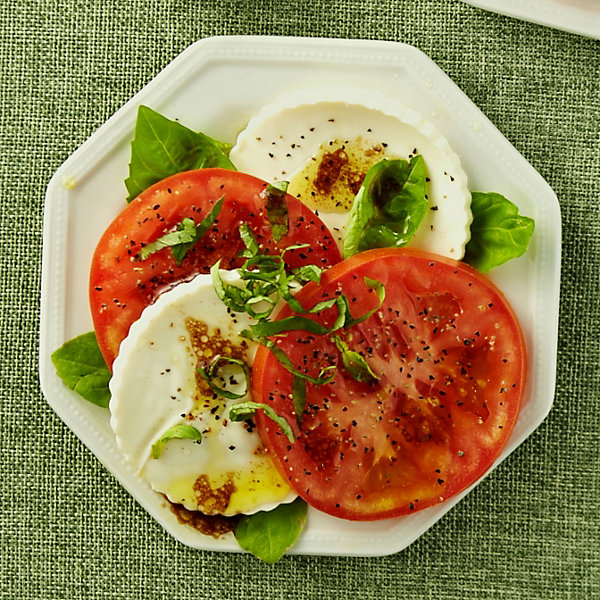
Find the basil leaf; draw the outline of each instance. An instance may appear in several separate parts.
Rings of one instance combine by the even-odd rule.
[[[131,201],[143,191],[155,183],[171,175],[187,170],[211,167],[218,167],[235,170],[234,166],[227,156],[231,146],[213,139],[204,134],[195,132],[175,121],[170,120],[146,106],[141,105],[138,109],[134,135],[134,139],[131,144],[131,158],[129,166],[129,177],[124,181],[129,194],[127,201]]]
[[[177,230],[166,234],[151,243],[146,244],[140,251],[140,256],[141,260],[145,260],[147,257],[165,247],[173,247],[182,244],[191,242],[194,238],[195,232],[195,224],[193,220],[189,218],[184,218],[178,226]]]
[[[279,242],[289,231],[289,224],[286,200],[286,193],[289,182],[285,181],[282,181],[267,185],[265,192],[267,215],[271,225],[273,238],[275,242]]]
[[[230,357],[216,355],[208,368],[202,367],[197,369],[199,373],[206,381],[210,389],[219,396],[229,399],[240,399],[247,395],[249,386],[250,373],[248,367],[244,361]],[[228,365],[233,365],[239,367],[241,373],[244,377],[245,383],[245,387],[243,392],[234,392],[230,389],[223,388],[216,383],[218,379],[222,380],[225,385],[227,383],[220,373],[221,369]]]
[[[211,267],[210,272],[214,290],[219,299],[229,308],[235,312],[244,312],[245,308],[245,304],[248,299],[244,289],[224,282],[223,281],[220,276],[219,270],[221,258]]]
[[[276,413],[274,409],[266,404],[249,401],[232,405],[229,409],[229,416],[232,421],[240,421],[247,420],[253,417],[256,411],[260,409],[264,411],[265,415],[275,422],[282,430],[290,442],[294,442],[294,436],[293,431],[287,420],[283,417]]]
[[[422,156],[417,155],[408,162],[403,160],[392,160],[384,159],[375,164],[368,170],[351,209],[343,242],[343,254],[344,258],[368,249],[383,247],[400,247],[406,245],[413,237],[426,212],[428,201],[426,195],[426,168]]]
[[[372,383],[380,379],[372,370],[363,356],[356,352],[351,350],[345,342],[339,336],[335,335],[331,338],[334,343],[340,352],[342,357],[342,363],[347,372],[357,381],[361,382]]]
[[[294,374],[292,382],[292,398],[297,422],[300,427],[302,420],[304,411],[306,404],[307,393],[306,380],[295,375]]]
[[[301,279],[304,277],[312,281],[319,283],[322,271],[319,267],[315,267],[316,270],[308,268],[301,268],[299,275],[292,271],[292,277],[288,277],[283,264],[278,275],[279,279],[279,292],[282,297],[292,309],[295,313],[307,314],[316,313],[331,307],[336,303],[336,297],[319,302],[309,309],[305,310],[294,296],[290,290],[290,284],[294,281],[302,283]],[[306,267],[311,267],[314,265],[309,265]]]
[[[244,254],[245,257],[253,257],[259,254],[259,245],[252,231],[247,223],[244,222],[239,225],[240,236],[246,247],[246,251]]]
[[[298,282],[302,284],[307,283],[310,281],[314,282],[318,284],[319,283],[324,270],[318,266],[310,264],[311,265],[306,265],[293,269],[292,270],[292,275]]]
[[[160,439],[155,442],[152,446],[152,458],[157,459],[161,456],[165,444],[172,439],[183,439],[202,440],[202,433],[192,426],[187,424],[179,424],[172,427],[165,432]]]
[[[284,180],[276,182],[272,183],[269,183],[266,188],[268,193],[275,195],[285,195],[289,186],[289,182]]]
[[[89,332],[69,340],[51,355],[51,359],[56,369],[58,375],[68,387],[90,402],[103,408],[108,408],[111,395],[108,385],[111,376],[111,372],[106,364],[98,345],[95,333]]]
[[[236,527],[234,534],[241,548],[269,564],[273,564],[279,561],[287,549],[293,545],[302,531],[307,518],[307,503],[303,500],[298,498],[291,503],[283,504],[268,512],[263,511],[250,515],[242,515]]]
[[[172,247],[172,254],[180,267],[185,256],[191,247],[201,239],[214,223],[223,205],[224,197],[221,197],[212,207],[200,224],[196,226],[194,222],[191,218],[184,218],[178,226],[177,230],[166,234],[162,236],[153,242],[147,244],[141,249],[140,254],[141,260],[145,260],[150,255],[157,252],[163,248],[168,247]]]
[[[519,215],[517,206],[500,194],[492,192],[488,193],[472,192],[471,210],[473,215],[473,221],[471,225],[471,238],[466,246],[464,261],[484,273],[497,266],[513,258],[521,256],[526,250],[534,230],[534,220],[528,217]]]
[[[385,299],[386,294],[384,285],[381,282],[365,277],[364,281],[369,287],[375,291],[378,297],[378,304],[371,310],[359,317],[355,318],[351,317],[346,297],[342,294],[341,298],[346,302],[347,314],[345,321],[344,326],[347,329],[367,319],[380,309]]]
[[[249,325],[254,337],[267,337],[290,331],[304,331],[315,334],[324,334],[330,332],[330,329],[308,318],[297,316],[292,316],[276,321],[261,321],[256,324]]]
[[[283,366],[293,375],[317,385],[321,385],[331,382],[335,376],[336,369],[335,365],[322,368],[318,377],[313,377],[295,369],[291,360],[282,349],[277,346],[274,342],[266,338],[254,336],[251,330],[245,329],[240,334],[241,336],[256,342],[267,347],[278,361]]]

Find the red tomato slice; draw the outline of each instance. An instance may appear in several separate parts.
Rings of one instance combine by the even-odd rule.
[[[339,333],[350,349],[361,354],[379,379],[374,383],[359,383],[341,366],[341,354],[328,335],[314,335],[301,331],[289,332],[275,340],[297,369],[315,377],[323,366],[338,364],[335,380],[322,386],[307,384],[307,402],[299,428],[292,403],[292,376],[264,346],[259,349],[253,367],[253,391],[256,401],[268,403],[294,427],[295,441],[291,444],[277,425],[259,410],[255,419],[262,439],[296,492],[315,508],[338,517],[355,520],[372,520],[408,514],[446,500],[472,484],[492,465],[506,443],[517,418],[526,375],[526,349],[520,326],[506,299],[492,283],[468,265],[442,257],[413,250],[385,249],[363,252],[330,268],[323,276],[321,286],[307,285],[296,297],[307,308],[334,294],[345,293],[355,319],[377,306],[379,300],[364,278],[380,281],[386,288],[383,304],[370,318]],[[329,308],[315,319],[330,328],[338,311]],[[276,319],[292,314],[286,306]]]
[[[286,195],[289,231],[276,245],[273,239],[266,209],[265,190],[267,183],[249,175],[224,169],[203,169],[178,174],[159,182],[142,193],[127,206],[110,225],[99,242],[92,261],[90,277],[90,306],[99,346],[109,367],[116,356],[121,342],[127,334],[132,323],[161,292],[180,281],[190,279],[198,273],[206,273],[220,257],[222,268],[233,268],[242,264],[237,253],[245,247],[239,235],[239,224],[248,223],[262,248],[278,252],[289,245],[308,243],[310,247],[289,252],[285,260],[294,267],[312,263],[325,268],[342,259],[330,232],[315,214],[292,196]],[[142,260],[138,257],[142,245],[152,242],[178,226],[185,217],[192,218],[198,225],[222,196],[225,201],[212,228],[192,247],[179,267],[168,247]]]

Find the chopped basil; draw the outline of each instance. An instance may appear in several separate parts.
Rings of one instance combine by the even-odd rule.
[[[199,225],[196,226],[193,220],[187,217],[182,220],[175,231],[167,233],[156,240],[146,245],[141,249],[140,254],[141,260],[145,260],[150,255],[166,247],[171,247],[172,255],[180,266],[189,249],[203,237],[213,224],[223,205],[224,197],[221,197],[214,205]]]
[[[246,251],[244,254],[245,257],[251,257],[256,256],[259,252],[259,245],[252,231],[247,223],[243,221],[239,227],[240,236],[246,247]]]
[[[491,192],[490,193],[472,192],[471,208],[473,219],[471,226],[471,238],[466,246],[464,261],[484,273],[497,266],[513,258],[521,256],[526,250],[534,230],[534,220],[528,217],[519,215],[517,206],[500,194]]]
[[[244,361],[230,357],[218,355],[214,358],[209,367],[202,367],[198,368],[198,372],[206,381],[211,390],[219,396],[229,399],[240,399],[247,395],[249,387],[250,372],[248,367]],[[237,378],[241,374],[244,378],[245,385],[243,392],[235,392],[231,388],[239,385]],[[228,366],[233,366],[237,373],[230,372],[223,376],[223,369]],[[218,385],[219,379],[223,384],[223,386]],[[230,386],[228,390],[227,386]]]
[[[292,382],[292,399],[297,422],[299,426],[301,425],[306,404],[307,393],[306,384],[306,380],[294,374]]]
[[[342,363],[345,369],[356,381],[370,383],[377,381],[380,378],[372,371],[365,358],[358,353],[350,349],[343,339],[334,334],[331,338],[340,352],[342,357]]]
[[[269,564],[273,564],[279,561],[287,549],[293,545],[302,531],[307,518],[307,503],[303,500],[298,498],[291,503],[283,504],[268,512],[263,511],[250,515],[242,515],[236,527],[234,534],[240,546],[245,550]]]
[[[266,404],[249,401],[232,405],[229,409],[229,416],[232,421],[242,421],[247,420],[253,417],[257,410],[263,410],[266,416],[275,422],[282,430],[290,442],[293,442],[295,438],[291,427],[285,418],[276,413],[272,407]]]
[[[251,230],[245,223],[240,228],[240,235],[246,247],[242,255],[248,260],[237,270],[243,285],[233,285],[223,282],[219,273],[220,260],[210,269],[216,294],[227,307],[236,312],[245,312],[262,323],[268,317],[281,297],[298,313],[314,313],[334,305],[335,299],[324,301],[306,311],[294,298],[291,292],[292,288],[308,281],[319,282],[323,270],[312,264],[288,271],[284,258],[285,252],[305,247],[305,245],[296,245],[284,249],[280,255],[271,255],[261,254],[259,246]],[[256,333],[260,336],[272,334]]]
[[[152,458],[157,459],[162,455],[164,446],[169,440],[176,439],[190,439],[200,441],[202,440],[202,433],[192,426],[187,424],[178,424],[168,429],[152,446]]]
[[[265,192],[267,215],[271,225],[273,238],[277,243],[289,232],[289,224],[286,200],[286,193],[289,183],[286,181],[280,181],[275,183],[267,185]]]
[[[426,186],[426,168],[422,155],[413,156],[410,161],[382,159],[368,170],[351,209],[343,242],[343,253],[344,259],[366,249],[385,247],[400,247],[406,245],[413,237],[426,212],[428,204]]]
[[[286,193],[289,186],[289,182],[284,180],[276,182],[267,185],[267,193],[275,195],[283,195]]]
[[[323,269],[315,265],[309,264],[311,265],[305,265],[301,267],[293,269],[291,271],[293,275],[295,280],[302,284],[307,283],[311,281],[318,284],[323,273]]]
[[[90,402],[104,408],[108,407],[111,395],[108,384],[111,377],[111,373],[98,346],[95,332],[88,332],[66,342],[52,354],[51,359],[56,369],[58,375],[68,387]]]
[[[124,181],[129,195],[127,200],[131,201],[143,191],[155,183],[169,176],[188,170],[211,167],[218,167],[236,170],[228,155],[231,145],[217,141],[204,134],[195,132],[182,125],[163,116],[146,106],[141,105],[138,109],[133,142],[131,144],[131,157],[129,167],[129,177]]]
[[[346,303],[347,311],[347,316],[344,323],[344,328],[348,329],[357,324],[366,320],[378,311],[381,307],[385,299],[386,294],[384,285],[381,282],[365,277],[364,281],[370,289],[376,292],[378,299],[378,304],[371,310],[359,317],[355,318],[351,317],[349,311],[349,307],[347,303],[347,299],[342,295]]]
[[[282,349],[278,347],[276,343],[267,338],[255,336],[251,330],[246,329],[241,332],[240,335],[247,338],[268,348],[278,361],[283,366],[293,375],[317,385],[321,385],[332,381],[335,376],[336,366],[332,365],[322,368],[318,376],[314,377],[308,375],[298,370],[294,367],[292,362]]]
[[[292,316],[276,321],[259,321],[258,323],[250,325],[254,337],[264,337],[271,336],[290,331],[304,331],[315,334],[325,334],[330,332],[330,329],[310,319],[299,316]]]

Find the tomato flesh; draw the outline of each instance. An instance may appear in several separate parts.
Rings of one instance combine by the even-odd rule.
[[[90,276],[90,307],[99,346],[107,363],[110,367],[132,323],[138,318],[145,307],[154,301],[161,292],[182,281],[189,280],[199,273],[206,273],[219,258],[222,268],[235,268],[242,262],[237,254],[245,247],[239,233],[239,224],[247,223],[264,251],[277,252],[294,244],[309,244],[308,248],[289,251],[285,260],[293,267],[309,264],[328,267],[342,259],[330,232],[317,216],[296,199],[289,195],[285,197],[289,226],[288,232],[278,243],[274,242],[266,208],[265,190],[267,183],[250,175],[223,169],[202,169],[178,174],[161,181],[146,190],[130,203],[108,227],[97,246],[92,262]],[[223,206],[212,227],[189,251],[179,267],[169,248],[165,248],[143,260],[138,256],[143,244],[151,243],[166,233],[174,230],[186,216],[199,225],[219,198],[224,198]]]
[[[315,377],[324,366],[339,365],[333,382],[323,385],[307,384],[307,403],[299,427],[292,403],[292,376],[264,346],[259,349],[253,367],[253,391],[256,401],[268,403],[294,427],[295,439],[291,444],[278,426],[259,411],[255,419],[262,439],[294,490],[315,508],[338,517],[355,520],[372,520],[408,514],[441,502],[464,490],[488,470],[506,443],[517,418],[526,378],[526,349],[520,326],[506,299],[490,281],[464,263],[413,250],[389,249],[363,252],[330,268],[324,275],[320,286],[309,284],[296,295],[305,308],[340,291],[346,295],[354,318],[365,314],[379,303],[375,292],[365,281],[365,276],[385,285],[385,298],[379,310],[359,324],[339,333],[350,349],[361,354],[378,378],[375,382],[357,382],[341,364],[341,354],[328,335],[316,335],[301,331],[288,332],[274,340],[298,369]],[[322,325],[331,326],[337,313],[330,308],[315,317]],[[278,320],[292,314],[286,306],[277,316]]]

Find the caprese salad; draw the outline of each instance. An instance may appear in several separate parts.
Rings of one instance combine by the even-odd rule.
[[[94,331],[64,343],[52,356],[60,378],[83,397],[110,410],[110,422],[121,454],[183,520],[214,537],[232,531],[241,546],[268,562],[275,562],[294,542],[305,523],[307,506],[347,520],[375,520],[409,515],[452,497],[481,477],[501,453],[518,416],[527,370],[526,348],[518,320],[502,293],[482,273],[526,251],[534,221],[518,214],[517,207],[499,194],[470,192],[458,157],[434,126],[392,98],[363,90],[318,88],[280,97],[253,117],[232,147],[168,119],[144,105],[139,107],[128,178],[128,202],[100,238],[91,264],[89,294]]]

